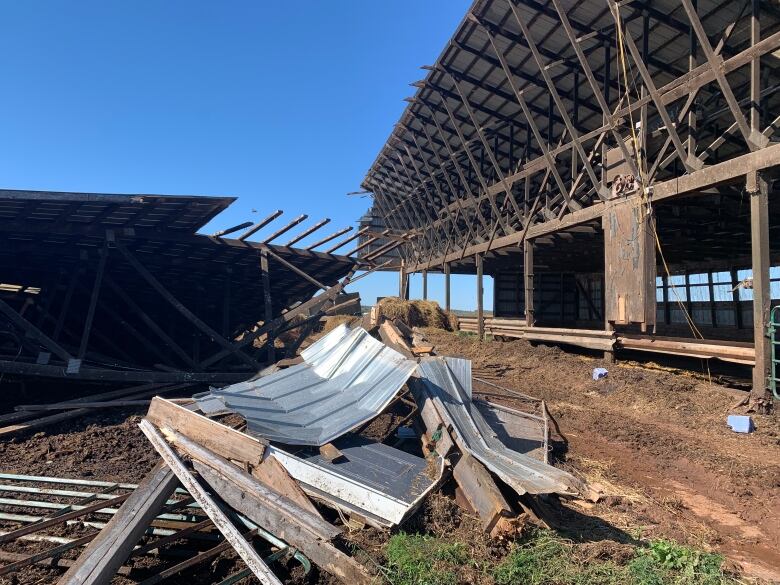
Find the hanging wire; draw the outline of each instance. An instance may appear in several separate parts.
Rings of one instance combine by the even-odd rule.
[[[644,212],[650,217],[647,223],[650,229],[666,275],[666,281],[674,293],[675,299],[695,339],[704,339],[703,335],[695,323],[687,307],[682,301],[672,280],[670,271],[664,255],[663,248],[658,233],[653,215],[652,202],[648,196],[649,190],[649,184],[646,176],[645,157],[642,157],[633,116],[629,86],[630,80],[628,73],[629,65],[626,57],[622,18],[620,12],[620,5],[615,3],[615,19],[617,34],[617,53],[620,60],[620,67],[618,71],[618,87],[621,88],[620,72],[623,72],[623,91],[628,105],[629,117],[633,145],[641,187],[641,193],[639,205],[644,208]],[[711,374],[708,361],[704,360],[709,381],[712,384]],[[642,132],[646,132],[646,128],[642,128]]]

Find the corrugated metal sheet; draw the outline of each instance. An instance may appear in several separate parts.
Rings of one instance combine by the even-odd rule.
[[[417,364],[373,338],[362,328],[351,329],[345,325],[341,325],[302,352],[304,362],[264,377],[212,391],[211,396],[219,398],[227,409],[239,413],[247,419],[247,431],[273,441],[294,445],[320,446],[331,441],[374,417],[384,409],[416,368]],[[213,403],[203,405],[213,410]]]
[[[418,377],[413,378],[412,389],[419,405],[425,400],[431,400],[440,416],[448,427],[452,427],[453,437],[461,450],[468,452],[481,462],[519,494],[529,493],[538,494],[545,493],[576,494],[584,491],[581,482],[571,475],[525,454],[516,451],[505,445],[477,407],[471,402],[471,365],[468,360],[448,357],[422,358]]]
[[[347,513],[357,513],[373,525],[379,527],[388,527],[399,524],[416,508],[441,479],[444,467],[443,458],[430,462],[385,444],[372,442],[361,437],[349,436],[338,440],[334,444],[344,456],[336,462],[329,461],[318,453],[306,448],[294,454],[275,446],[270,447],[272,454],[310,496],[325,501]]]

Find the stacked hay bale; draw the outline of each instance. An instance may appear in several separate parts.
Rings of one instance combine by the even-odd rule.
[[[457,318],[453,313],[442,310],[437,302],[428,300],[403,300],[397,297],[385,297],[377,303],[379,315],[391,320],[397,318],[410,327],[430,327],[442,329],[449,331],[457,330]]]

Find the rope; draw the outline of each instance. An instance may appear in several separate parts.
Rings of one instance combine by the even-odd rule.
[[[622,18],[620,14],[620,5],[614,4],[614,12],[617,34],[617,53],[620,60],[620,67],[618,71],[618,87],[621,87],[620,76],[621,69],[623,74],[623,88],[629,111],[629,117],[632,139],[639,177],[642,188],[639,206],[645,208],[645,213],[649,216],[653,215],[652,203],[648,197],[648,184],[644,165],[645,161],[641,154],[639,142],[633,117],[629,87],[628,64],[625,51]],[[653,217],[650,217],[647,223],[654,239],[656,248],[659,254],[668,283],[674,293],[675,299],[682,312],[694,338],[703,340],[704,336],[696,325],[687,307],[682,301],[676,287],[672,282],[671,274],[667,263]],[[708,361],[704,360],[710,384],[712,382],[710,369]],[[646,132],[646,128],[641,129]]]

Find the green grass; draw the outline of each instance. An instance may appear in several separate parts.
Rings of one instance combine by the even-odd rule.
[[[488,559],[474,560],[464,544],[434,537],[401,533],[391,537],[386,550],[387,563],[385,574],[388,582],[394,585],[455,585],[463,582],[466,574],[472,580],[475,573],[482,576],[485,582],[493,582],[498,585],[730,585],[737,582],[721,572],[722,557],[666,540],[654,540],[635,550],[634,555],[622,564],[611,560],[587,560],[578,558],[576,545],[548,531],[539,530],[533,532],[516,543],[501,561],[491,566],[482,566]],[[471,570],[463,572],[467,565]]]
[[[392,536],[386,548],[387,566],[386,578],[392,585],[455,585],[458,581],[458,568],[473,561],[462,543],[450,543],[434,537],[401,533]]]

